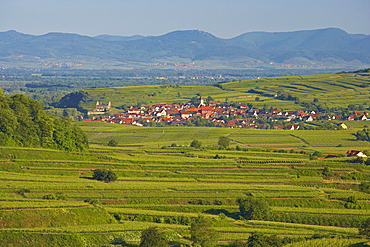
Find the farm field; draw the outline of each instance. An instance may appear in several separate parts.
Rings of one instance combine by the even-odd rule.
[[[91,143],[89,152],[68,152],[45,149],[0,147],[0,240],[8,246],[43,246],[44,242],[51,246],[138,246],[142,230],[154,225],[163,230],[172,247],[191,245],[189,225],[200,216],[210,218],[217,233],[216,246],[227,246],[237,240],[246,241],[252,234],[275,235],[290,240],[284,246],[363,246],[368,240],[359,234],[359,227],[370,215],[370,195],[360,190],[360,184],[370,180],[370,168],[364,164],[354,162],[354,158],[311,159],[312,152],[319,151],[324,155],[335,154],[342,157],[349,149],[370,150],[370,143],[356,140],[353,134],[362,126],[354,126],[351,130],[321,131],[303,130],[297,131],[186,127],[138,127],[95,122],[77,122],[87,134]],[[253,198],[267,202],[271,211],[268,218],[260,220],[246,220],[242,218],[237,199]],[[107,183],[91,179],[94,169],[109,169],[118,175],[118,181]],[[219,149],[218,142],[219,136],[226,136],[232,140],[228,149]],[[197,149],[188,145],[195,139],[202,142],[202,147]],[[117,140],[118,147],[106,146],[111,139]]]
[[[88,110],[93,110],[97,100],[108,104],[108,100],[112,102],[113,107],[117,107],[123,105],[152,105],[160,103],[172,103],[189,102],[191,98],[201,94],[204,98],[211,96],[214,100],[224,102],[226,98],[231,102],[240,102],[246,104],[250,103],[256,108],[260,109],[264,106],[287,110],[297,110],[297,106],[294,101],[281,100],[273,96],[279,94],[290,95],[297,98],[301,102],[311,103],[315,98],[320,104],[324,104],[327,107],[346,107],[351,104],[367,106],[370,95],[370,83],[369,74],[342,73],[342,74],[309,75],[299,76],[292,76],[269,78],[265,78],[250,80],[241,80],[229,82],[219,83],[213,86],[179,86],[167,85],[124,87],[101,88],[95,89],[88,89],[82,90],[89,94],[85,102],[81,102],[81,106]],[[258,102],[254,99],[259,96]]]

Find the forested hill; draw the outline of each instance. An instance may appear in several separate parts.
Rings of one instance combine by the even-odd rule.
[[[135,63],[145,63],[147,68],[153,68],[153,64],[164,63],[181,63],[196,62],[203,66],[201,61],[233,62],[233,69],[238,64],[244,68],[246,63],[250,66],[260,66],[272,63],[292,64],[310,66],[317,63],[338,65],[344,62],[352,63],[355,59],[358,68],[360,62],[366,64],[370,63],[369,51],[370,36],[361,34],[349,34],[339,28],[327,28],[325,29],[273,33],[263,32],[256,32],[246,33],[231,39],[222,39],[204,31],[192,30],[174,31],[164,35],[147,37],[141,36],[124,37],[104,35],[96,37],[89,37],[76,34],[60,33],[50,33],[38,36],[19,33],[15,31],[0,32],[0,56],[9,65],[13,59],[24,62],[29,60],[35,63],[45,63],[46,59],[52,61],[65,61],[77,63],[81,67],[84,61],[98,61],[96,68],[101,68],[103,62],[130,62],[130,68]]]
[[[88,142],[86,136],[79,127],[71,125],[69,121],[53,117],[44,112],[42,105],[37,101],[20,94],[13,95],[9,97],[4,96],[0,88],[0,146],[15,146],[40,147],[58,149],[69,151],[81,151],[88,148]]]

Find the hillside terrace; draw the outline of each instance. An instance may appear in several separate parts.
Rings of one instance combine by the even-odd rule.
[[[316,120],[370,120],[369,116],[369,112],[365,112],[353,111],[351,115],[344,117],[340,115],[331,113],[319,114],[313,111],[305,111],[301,110],[293,111],[285,111],[275,110],[267,111],[263,109],[249,108],[248,110],[246,105],[239,103],[237,107],[233,106],[217,101],[210,101],[206,106],[202,100],[197,107],[192,103],[182,103],[178,104],[172,103],[165,103],[149,106],[145,106],[138,108],[130,108],[116,114],[103,116],[93,116],[93,120],[98,120],[111,123],[122,124],[131,124],[140,126],[149,125],[149,123],[163,123],[167,125],[191,125],[192,120],[206,120],[214,126],[222,126],[234,128],[267,129],[279,129],[298,130],[300,127],[298,121],[310,122]],[[339,123],[338,128],[347,128]],[[266,123],[277,122],[272,125]]]

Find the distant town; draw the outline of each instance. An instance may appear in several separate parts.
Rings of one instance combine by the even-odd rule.
[[[304,122],[311,122],[315,120],[363,121],[370,120],[368,111],[352,111],[350,116],[345,116],[329,113],[317,113],[313,111],[295,110],[297,111],[284,111],[273,109],[259,109],[255,108],[250,104],[234,103],[215,101],[210,97],[205,100],[201,95],[198,100],[193,98],[192,102],[182,103],[163,103],[150,106],[132,107],[124,109],[120,113],[110,114],[109,113],[112,106],[111,102],[104,104],[98,101],[95,110],[88,113],[88,118],[84,121],[98,121],[119,124],[143,126],[164,126],[169,125],[176,126],[180,125],[191,126],[225,127],[234,128],[263,129],[297,130],[302,129],[317,129],[312,125],[305,125]],[[343,123],[337,123],[333,124],[329,124],[325,129],[348,129],[347,125]]]

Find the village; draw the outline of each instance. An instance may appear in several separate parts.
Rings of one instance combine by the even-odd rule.
[[[263,129],[298,130],[304,128],[307,129],[315,129],[314,124],[304,126],[305,121],[308,123],[317,120],[369,121],[369,112],[352,111],[350,116],[327,113],[317,113],[313,111],[295,110],[297,111],[284,111],[273,109],[268,110],[254,108],[252,104],[233,103],[210,100],[205,100],[201,95],[196,103],[192,102],[180,103],[163,103],[150,106],[132,107],[122,110],[120,113],[108,114],[112,108],[111,102],[104,104],[101,102],[97,101],[95,111],[89,112],[90,118],[84,121],[97,121],[120,124],[143,126],[162,126],[169,125],[176,126],[180,125],[193,126],[223,127],[234,128]],[[348,129],[347,125],[343,123],[338,123],[334,124],[329,124],[335,129]]]

